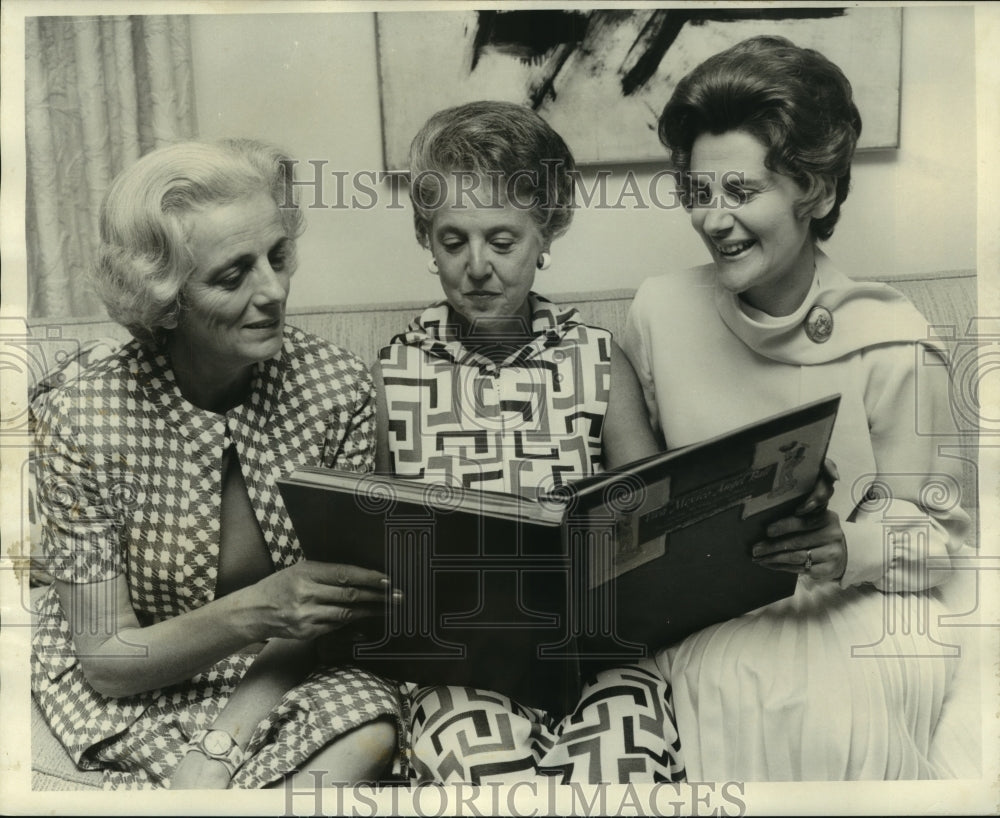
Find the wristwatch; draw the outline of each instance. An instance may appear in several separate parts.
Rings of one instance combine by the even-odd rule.
[[[244,752],[229,733],[222,730],[209,729],[197,731],[191,738],[189,748],[203,753],[206,757],[222,762],[228,769],[230,776],[234,775],[236,771],[242,764],[244,760]]]

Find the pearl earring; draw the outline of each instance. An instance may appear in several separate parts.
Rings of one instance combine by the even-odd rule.
[[[427,268],[429,273],[433,275],[439,274],[439,269],[435,258],[432,256],[427,263]]]
[[[536,263],[537,269],[544,270],[548,269],[551,263],[551,257],[550,253],[546,252],[542,252],[539,257]]]

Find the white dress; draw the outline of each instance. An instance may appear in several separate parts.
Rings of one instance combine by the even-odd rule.
[[[712,265],[649,279],[640,288],[631,309],[622,346],[640,377],[652,421],[670,448],[687,445],[835,392],[843,396],[829,451],[841,474],[830,506],[840,517],[848,549],[847,569],[841,582],[820,583],[802,577],[793,597],[704,630],[661,652],[657,662],[671,683],[686,769],[691,780],[820,780],[937,778],[968,773],[972,754],[934,740],[954,729],[945,718],[959,660],[936,638],[933,624],[942,608],[940,585],[948,578],[951,559],[964,548],[969,519],[960,506],[959,459],[940,456],[938,444],[956,441],[948,403],[948,376],[939,351],[926,341],[928,323],[902,296],[888,286],[850,281],[820,253],[810,295],[795,314],[777,319],[751,309],[716,284]],[[816,304],[828,309],[833,322],[832,336],[822,344],[809,340],[804,320]]]

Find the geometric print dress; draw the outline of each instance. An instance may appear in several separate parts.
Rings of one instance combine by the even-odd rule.
[[[388,417],[387,433],[391,468],[396,476],[466,488],[498,491],[530,498],[601,470],[603,426],[611,387],[611,333],[582,323],[575,308],[561,308],[532,293],[529,297],[532,317],[531,341],[505,355],[488,344],[470,350],[459,339],[446,302],[429,307],[379,355]],[[412,778],[420,783],[504,783],[551,778],[556,783],[630,783],[683,780],[684,774],[669,688],[650,658],[633,665],[603,670],[586,680],[579,704],[565,717],[525,706],[492,691],[455,686],[401,685],[409,716],[409,763]]]
[[[303,557],[275,481],[301,463],[358,471],[373,469],[374,394],[367,368],[353,355],[292,327],[286,327],[282,352],[256,365],[249,399],[224,415],[199,409],[182,398],[166,355],[133,342],[36,400],[38,450],[32,464],[46,570],[59,580],[74,583],[104,581],[125,573],[134,610],[142,626],[173,617],[214,600],[218,572],[223,453],[232,446],[275,571],[290,566]],[[211,725],[256,657],[252,648],[223,659],[184,683],[125,697],[105,697],[89,686],[75,655],[69,625],[54,587],[40,600],[32,657],[32,691],[54,733],[81,769],[104,769],[106,788],[165,787],[184,754],[190,735]],[[365,671],[349,667],[319,667],[294,689],[256,727],[247,746],[247,761],[234,775],[232,787],[256,788],[274,782],[338,736],[377,718],[391,718],[402,736],[399,688]]]

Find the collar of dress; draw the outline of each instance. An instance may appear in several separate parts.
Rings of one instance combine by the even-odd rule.
[[[254,364],[250,390],[244,402],[222,415],[194,406],[181,394],[169,356],[165,351],[139,345],[136,355],[138,366],[137,380],[151,403],[162,405],[164,409],[180,422],[192,425],[186,428],[185,434],[201,429],[211,429],[220,421],[225,421],[229,429],[240,426],[263,427],[280,401],[283,382],[282,374],[282,362],[291,351],[290,329],[286,327],[282,348],[274,357]]]
[[[478,352],[465,346],[458,338],[458,328],[451,320],[447,301],[437,302],[426,309],[412,321],[407,330],[394,338],[392,343],[400,343],[418,348],[429,355],[458,364],[476,366],[482,369],[491,370],[513,366],[536,356],[546,349],[560,344],[571,331],[583,325],[576,308],[559,306],[532,292],[528,295],[531,312],[531,341],[513,352],[499,364]]]
[[[822,251],[817,250],[816,265],[812,286],[803,304],[792,315],[777,317],[769,316],[744,304],[739,298],[716,283],[714,291],[715,304],[720,316],[729,329],[754,351],[775,361],[799,365],[812,365],[830,362],[875,345],[905,342],[919,342],[943,351],[929,334],[930,326],[924,316],[897,290],[883,283],[852,280],[838,270]],[[805,329],[807,315],[816,307],[828,309],[833,321],[832,333],[827,341],[818,343],[810,339]]]

